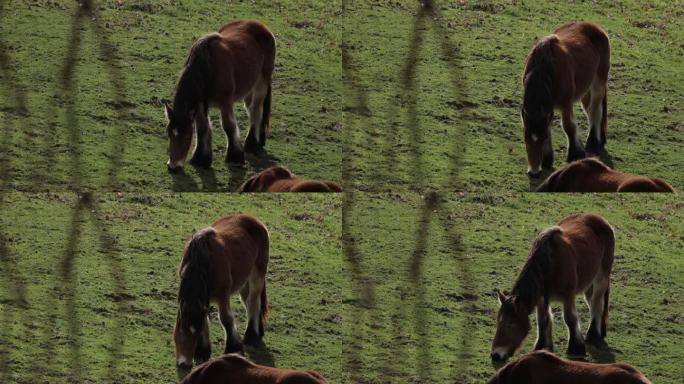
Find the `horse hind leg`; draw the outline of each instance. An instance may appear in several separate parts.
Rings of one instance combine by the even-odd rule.
[[[578,135],[577,129],[577,125],[575,121],[572,105],[564,107],[562,113],[562,126],[567,136],[568,142],[568,148],[567,161],[571,162],[585,157],[585,153]]]
[[[248,317],[248,322],[243,340],[247,344],[252,345],[256,345],[263,336],[264,332],[264,326],[261,317],[261,294],[264,287],[264,277],[259,275],[255,270],[250,277],[249,281],[240,293],[246,308]]]
[[[239,338],[234,316],[230,308],[229,298],[225,298],[225,300],[219,300],[219,317],[225,332],[226,341],[224,353],[243,353],[244,351],[243,345]]]

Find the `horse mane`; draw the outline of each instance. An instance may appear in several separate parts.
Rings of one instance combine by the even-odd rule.
[[[200,103],[206,106],[208,97],[208,89],[210,85],[209,44],[214,40],[221,37],[218,33],[212,33],[197,39],[190,47],[186,61],[180,75],[176,89],[173,104],[173,109],[177,116],[186,116],[192,111],[197,112],[197,108]],[[195,116],[187,116],[191,119]]]
[[[524,308],[533,308],[540,296],[544,296],[548,300],[546,289],[546,278],[550,270],[551,259],[550,243],[554,235],[562,231],[561,227],[556,226],[543,230],[536,238],[530,249],[529,255],[513,287],[511,294],[517,295]]]
[[[535,113],[540,109],[549,112],[553,110],[553,87],[555,70],[553,60],[553,45],[558,41],[556,35],[551,35],[540,40],[533,48],[528,56],[525,67],[523,77],[524,90],[523,109],[528,113]]]
[[[201,328],[210,298],[210,291],[212,283],[211,278],[211,263],[208,245],[208,240],[213,236],[214,232],[213,228],[206,228],[195,233],[189,242],[187,243],[179,269],[180,283],[178,294],[179,313],[183,322],[183,326],[187,329],[193,325],[197,331]]]

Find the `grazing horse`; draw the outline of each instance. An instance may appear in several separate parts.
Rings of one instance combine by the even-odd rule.
[[[297,178],[291,171],[283,167],[275,166],[267,169],[251,177],[239,187],[238,192],[342,192],[342,188],[336,183],[329,181],[310,180]]]
[[[583,293],[591,313],[591,320],[586,339],[589,344],[600,345],[606,334],[610,277],[614,256],[614,231],[605,219],[593,214],[575,214],[562,219],[559,224],[541,232],[531,246],[528,257],[510,293],[497,291],[500,306],[497,316],[497,330],[492,344],[491,357],[494,361],[507,360],[518,349],[530,330],[529,316],[536,307],[538,335],[534,349],[553,350],[551,322],[552,318],[549,305],[551,301],[560,301],[563,305],[563,316],[569,331],[568,355],[585,355],[585,347],[575,306],[575,295]]]
[[[186,245],[179,267],[180,283],[178,294],[178,308],[174,334],[177,365],[186,368],[192,366],[193,356],[196,362],[206,361],[211,355],[208,321],[209,302],[218,303],[219,317],[226,334],[225,353],[242,352],[243,346],[238,335],[234,317],[230,307],[230,296],[238,291],[247,312],[248,320],[243,342],[254,345],[264,336],[264,326],[268,313],[268,307],[265,278],[269,257],[269,238],[267,229],[259,220],[251,216],[237,214],[222,217],[213,223],[211,227],[197,231]]]
[[[169,142],[167,167],[172,171],[180,169],[183,165],[191,144],[194,124],[197,132],[196,146],[191,159],[192,164],[203,167],[210,167],[212,159],[210,122],[207,115],[210,105],[220,108],[222,126],[228,138],[226,161],[233,163],[244,163],[244,154],[236,121],[233,112],[233,104],[243,99],[250,119],[250,128],[245,143],[245,149],[251,152],[258,152],[265,144],[271,111],[271,84],[274,67],[276,48],[274,35],[267,27],[256,21],[237,21],[225,25],[217,32],[206,35],[196,40],[191,47],[177,85],[172,106],[166,102],[165,109],[168,122],[167,131]]]
[[[528,176],[535,178],[540,177],[542,167],[551,169],[553,165],[553,152],[549,127],[552,120],[555,107],[561,110],[562,125],[568,139],[568,162],[582,158],[586,155],[579,138],[573,111],[574,102],[581,100],[584,111],[589,120],[590,126],[586,147],[587,152],[599,154],[606,142],[607,116],[607,82],[610,63],[610,48],[607,34],[597,25],[584,22],[576,22],[563,25],[556,29],[553,35],[543,38],[537,43],[528,56],[523,75],[524,95],[523,104],[521,112],[528,163]]]
[[[588,158],[573,162],[552,174],[537,188],[536,192],[675,192],[672,186],[661,179],[634,175],[618,172],[611,169],[599,160],[594,158]]]
[[[245,358],[237,354],[228,354],[220,357],[215,358],[196,367],[189,375],[185,377],[181,384],[219,384],[223,383],[230,384],[327,384],[326,379],[318,373],[314,371],[301,371],[256,365]]]
[[[652,384],[638,369],[630,365],[621,363],[605,364],[599,364],[567,360],[562,359],[547,351],[537,351],[526,355],[515,361],[509,363],[501,368],[486,384],[545,384],[549,383],[560,384]]]

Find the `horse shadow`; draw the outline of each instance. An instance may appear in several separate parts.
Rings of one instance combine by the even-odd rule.
[[[177,366],[176,369],[177,377],[179,382],[181,381],[191,372],[192,368],[193,367]]]
[[[616,361],[615,350],[608,345],[605,341],[601,341],[600,345],[595,346],[588,344],[586,346],[586,351],[588,356],[594,361],[600,363],[615,363]]]
[[[245,159],[249,167],[253,169],[255,173],[259,172],[269,167],[279,165],[280,159],[270,154],[265,150],[263,150],[257,154],[246,153]],[[234,191],[238,189],[246,179],[246,175],[247,167],[243,165],[229,165],[228,168],[229,173],[228,190],[230,191]]]
[[[173,183],[172,190],[176,192],[198,192],[200,191],[211,192],[219,190],[219,185],[214,168],[208,168],[194,167],[201,181],[201,186],[189,175],[183,170],[172,172],[168,172],[172,175]]]
[[[246,345],[245,350],[250,360],[257,364],[271,367],[275,367],[275,360],[273,355],[269,349],[263,341],[259,340],[255,345]]]
[[[175,192],[195,192],[199,191],[199,185],[183,170],[174,172],[168,171],[172,178],[172,190]]]
[[[607,151],[604,147],[598,155],[599,160],[612,169],[614,169],[614,164],[612,156]]]
[[[528,176],[529,184],[529,191],[532,192],[536,191],[536,189],[557,169],[554,168],[550,169],[542,169],[542,173],[539,177],[535,178]]]

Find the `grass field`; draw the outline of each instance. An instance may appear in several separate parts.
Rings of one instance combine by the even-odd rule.
[[[355,383],[483,383],[494,371],[489,355],[498,306],[493,289],[510,289],[526,257],[531,242],[540,230],[553,225],[568,213],[594,212],[603,216],[614,226],[616,233],[616,258],[612,280],[607,341],[609,349],[589,349],[588,360],[596,362],[618,361],[634,364],[656,384],[679,384],[684,373],[680,362],[684,355],[680,345],[684,308],[684,273],[682,223],[683,199],[652,196],[635,197],[596,195],[557,197],[526,194],[498,195],[452,195],[439,207],[414,194],[358,194],[348,219],[357,252],[348,253],[348,274],[359,286],[351,284],[353,306],[344,322],[345,333],[351,341],[342,347],[348,364],[354,367]],[[564,357],[568,333],[560,316],[560,305],[554,304],[554,340],[556,352]],[[588,325],[588,312],[582,298],[577,297],[583,333]],[[531,351],[536,334],[534,314],[531,318],[533,329],[520,351]]]
[[[430,17],[420,20],[416,0],[353,1],[347,5],[343,39],[346,52],[345,126],[352,130],[346,137],[351,180],[356,190],[381,191],[419,189],[425,186],[451,191],[526,191],[533,185],[525,174],[527,165],[519,113],[522,96],[521,75],[527,53],[538,38],[548,35],[557,26],[567,21],[584,20],[596,22],[608,32],[611,40],[611,68],[608,89],[608,138],[606,162],[621,171],[660,177],[680,189],[684,187],[683,158],[684,84],[681,75],[684,70],[684,21],[681,1],[568,1],[436,1],[441,18],[435,21]],[[552,129],[557,169],[565,160],[567,143],[557,115]],[[576,114],[581,136],[585,138],[588,131],[586,119],[577,105]],[[407,78],[408,68],[415,64],[415,74]]]
[[[78,3],[67,0],[4,1],[0,31],[10,71],[1,71],[0,119],[5,133],[2,137],[7,182],[6,189],[43,190],[82,184],[90,188],[113,188],[132,191],[233,191],[249,174],[275,163],[286,166],[300,176],[339,181],[341,177],[341,86],[339,17],[341,6],[339,1],[240,1],[218,2],[165,0],[157,1],[132,1],[110,0],[95,2],[99,16],[92,21],[86,20],[77,28],[72,27]],[[274,77],[272,126],[266,154],[249,158],[245,167],[228,167],[224,162],[226,141],[216,110],[210,113],[214,128],[214,168],[206,171],[188,167],[185,174],[173,176],[166,171],[166,138],[162,99],[171,99],[187,50],[194,38],[216,30],[227,21],[245,18],[258,19],[267,24],[276,35],[278,52]],[[27,114],[21,114],[15,108],[18,99],[8,79],[12,79],[25,91]],[[73,59],[74,83],[69,87],[63,85],[64,72],[70,52],[76,53]],[[122,156],[115,186],[106,185],[112,160]],[[242,105],[235,105],[243,139],[249,125]],[[116,50],[101,47],[102,35]],[[124,91],[122,101],[117,98],[116,85]],[[77,153],[81,156],[75,164],[71,155]],[[109,56],[117,66],[113,73]]]
[[[82,223],[78,248],[71,250],[68,246],[76,197],[71,194],[2,194],[4,211],[0,221],[3,237],[1,319],[0,350],[4,352],[1,359],[0,381],[18,383],[48,382],[57,383],[111,382],[124,383],[170,383],[177,382],[172,334],[176,314],[177,266],[184,244],[194,229],[206,227],[219,215],[234,212],[250,213],[261,219],[270,230],[271,248],[267,288],[272,311],[264,340],[266,348],[246,351],[254,361],[279,367],[316,369],[334,383],[348,382],[341,363],[342,298],[345,276],[339,273],[343,266],[340,241],[340,196],[243,196],[219,194],[137,194],[101,195],[97,207],[97,216],[116,243],[115,249],[102,245],[95,221],[87,211],[78,222]],[[224,335],[213,309],[210,331],[214,356],[221,355]],[[75,256],[73,280],[63,285],[60,273],[66,254]],[[124,340],[116,374],[108,376],[111,353],[116,350],[116,340]],[[233,297],[240,329],[245,325],[245,312]],[[18,298],[12,281],[24,283],[23,301]],[[70,297],[74,297],[73,312],[69,311]],[[123,291],[117,291],[117,282],[124,285]],[[118,339],[114,334],[117,329],[123,331]],[[74,361],[80,354],[80,364]]]

